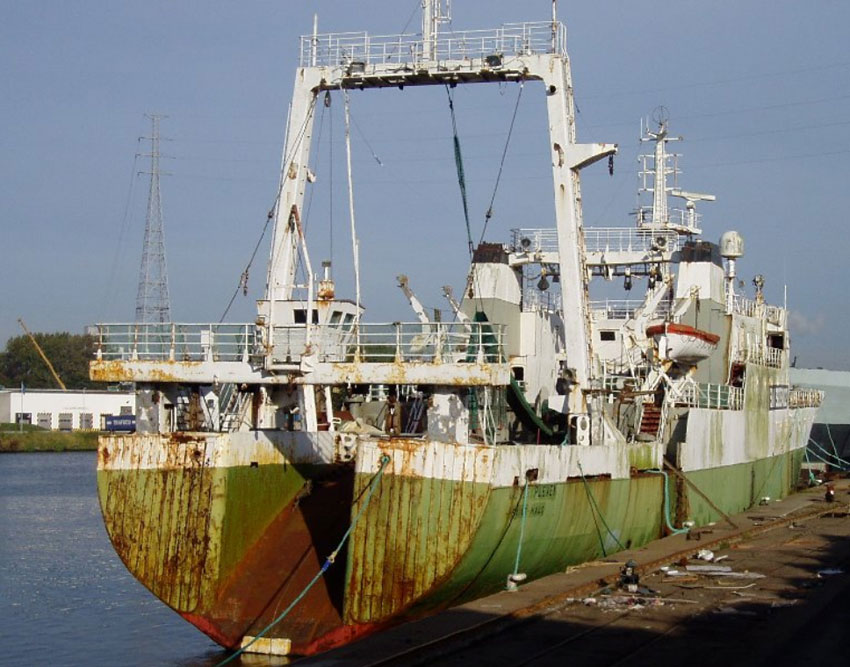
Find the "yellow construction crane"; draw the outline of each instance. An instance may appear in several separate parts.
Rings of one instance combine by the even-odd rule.
[[[38,343],[35,338],[27,328],[22,319],[23,318],[18,318],[18,322],[26,334],[29,338],[44,362],[45,362],[52,375],[62,390],[67,390],[66,386],[54,368],[52,364]]]

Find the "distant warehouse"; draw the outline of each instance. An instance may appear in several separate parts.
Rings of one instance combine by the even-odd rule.
[[[135,397],[133,391],[80,390],[33,389],[0,389],[0,422],[35,425],[45,429],[65,431],[82,430],[113,430],[116,423],[127,424],[134,421]]]

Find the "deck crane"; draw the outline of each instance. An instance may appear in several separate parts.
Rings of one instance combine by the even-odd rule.
[[[398,276],[397,277],[398,285],[402,290],[421,323],[424,324],[429,324],[430,320],[426,312],[424,307],[410,288],[408,277],[403,274]]]
[[[56,382],[64,392],[68,389],[54,368],[52,364],[35,338],[26,326],[22,318],[18,318],[18,322],[47,366]]]
[[[460,305],[454,297],[452,287],[448,285],[442,287],[442,289],[444,296],[448,301],[456,317],[464,326],[467,331],[471,331],[470,321],[471,321],[468,315],[462,311]]]

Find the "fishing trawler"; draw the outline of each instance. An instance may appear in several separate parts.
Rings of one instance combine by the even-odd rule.
[[[652,201],[638,210],[634,226],[586,229],[582,222],[580,171],[617,153],[616,144],[578,143],[565,27],[556,20],[440,34],[444,3],[425,0],[422,35],[314,34],[303,36],[286,136],[265,293],[255,322],[240,324],[98,324],[97,355],[90,368],[93,380],[136,383],[136,434],[102,436],[98,456],[98,491],[106,527],[115,549],[133,575],[174,610],[224,647],[276,653],[313,654],[396,624],[721,517],[793,490],[821,392],[789,386],[789,340],[786,308],[766,304],[761,276],[751,298],[742,293],[736,270],[744,251],[741,234],[727,230],[716,243],[702,239],[697,205],[714,197],[681,189],[673,182],[667,116],[659,113],[642,137],[653,149],[643,162],[643,187]],[[461,301],[445,290],[455,316],[439,321],[427,315],[403,275],[398,280],[418,316],[413,322],[366,322],[360,299],[356,233],[352,218],[355,299],[340,298],[329,268],[316,275],[301,222],[305,193],[312,186],[311,143],[315,113],[327,96],[341,96],[347,112],[349,90],[492,83],[533,85],[547,108],[555,217],[552,227],[515,229],[507,243],[482,243],[475,247]],[[637,300],[591,301],[591,288],[599,281],[642,292]]]

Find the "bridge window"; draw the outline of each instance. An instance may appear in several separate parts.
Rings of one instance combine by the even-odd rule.
[[[767,341],[768,347],[776,349],[785,349],[784,340],[784,333],[775,333],[773,334],[768,334]]]

